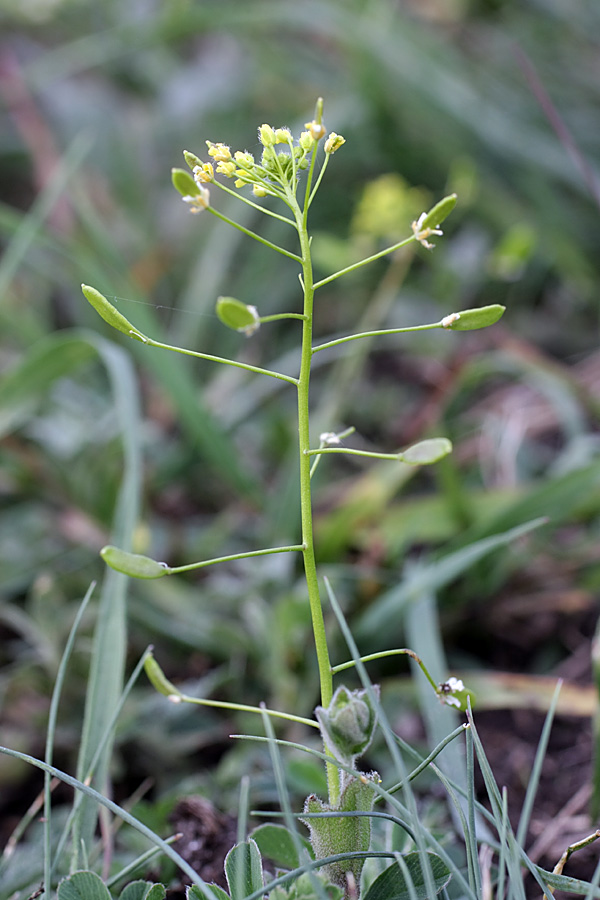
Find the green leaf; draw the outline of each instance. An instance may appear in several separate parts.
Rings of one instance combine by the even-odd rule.
[[[193,197],[200,194],[200,190],[191,174],[185,170],[178,168],[173,168],[171,171],[171,176],[173,185],[178,192],[184,197],[189,196]]]
[[[114,328],[130,337],[143,343],[147,342],[147,338],[143,335],[109,302],[107,298],[96,289],[88,285],[82,284],[81,286],[82,292],[88,301],[105,321]]]
[[[410,465],[427,465],[435,463],[447,455],[452,451],[452,443],[446,438],[435,438],[425,440],[413,445],[398,455],[400,460]]]
[[[427,214],[420,224],[420,230],[423,231],[428,228],[437,228],[449,215],[455,207],[457,200],[457,195],[454,193],[445,197],[436,204]]]
[[[493,304],[488,306],[464,310],[449,315],[442,320],[443,327],[448,330],[459,331],[465,331],[481,329],[495,324],[502,316],[507,307],[497,304]]]
[[[192,885],[187,888],[186,896],[186,900],[206,900],[206,896],[198,886]],[[229,896],[225,890],[215,883],[209,883],[207,886],[217,900],[230,900]]]
[[[59,884],[57,896],[58,900],[111,900],[111,896],[102,879],[95,873],[91,871],[80,871],[74,873],[66,878]]]
[[[428,895],[419,851],[402,856],[409,873],[413,888],[411,891],[399,865],[395,864],[389,867],[375,879],[363,896],[361,900],[416,900],[427,900]],[[436,894],[440,892],[448,883],[451,877],[450,871],[440,857],[432,853],[427,853],[431,868],[431,872]]]
[[[307,849],[308,855],[312,857],[312,849],[309,841],[297,834],[295,843],[293,836],[285,826],[268,823],[259,826],[253,831],[251,837],[256,843],[263,858],[267,858],[279,867],[291,870],[299,867],[300,863],[298,851],[295,845],[298,841]]]
[[[99,552],[106,564],[115,570],[129,576],[144,579],[154,579],[162,577],[170,573],[170,569],[165,563],[161,563],[142,555],[130,553],[112,545],[107,545]]]
[[[222,296],[218,298],[216,305],[216,313],[220,320],[225,326],[234,330],[251,334],[258,328],[260,323],[256,309],[234,298]]]
[[[119,900],[164,900],[166,893],[164,885],[140,880],[131,882],[131,883],[124,888],[120,895]]]
[[[225,860],[225,872],[230,893],[232,900],[243,900],[247,896],[264,886],[261,856],[256,841],[250,840],[236,844],[228,853]]]

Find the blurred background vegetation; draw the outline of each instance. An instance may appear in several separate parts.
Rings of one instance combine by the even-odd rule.
[[[319,354],[313,384],[314,433],[356,425],[358,446],[390,450],[429,435],[446,434],[456,444],[453,459],[426,473],[324,459],[316,477],[316,523],[322,569],[332,578],[363,652],[410,643],[460,674],[472,673],[482,709],[545,707],[548,675],[568,678],[562,710],[576,716],[576,735],[586,735],[595,705],[590,662],[600,580],[598,277],[600,8],[593,0],[269,0],[134,0],[0,0],[0,541],[0,708],[3,743],[38,756],[43,752],[49,697],[69,629],[88,584],[105,576],[97,553],[118,527],[139,551],[175,564],[297,539],[295,423],[292,391],[241,372],[169,357],[109,332],[79,294],[82,280],[99,288],[142,330],[166,341],[295,372],[298,336],[293,323],[266,325],[251,342],[224,330],[213,313],[218,294],[235,296],[267,313],[297,309],[300,297],[293,263],[249,242],[208,216],[191,217],[170,186],[169,169],[181,165],[184,147],[203,156],[206,138],[256,152],[259,123],[302,127],[323,95],[326,125],[348,141],[332,161],[312,214],[313,248],[320,277],[407,235],[412,218],[451,190],[460,201],[433,253],[414,248],[319,291],[316,328],[323,339],[353,330],[434,322],[454,310],[492,303],[506,304],[504,320],[488,332],[390,337],[350,355]],[[192,692],[310,714],[318,698],[308,614],[297,560],[276,556],[127,588],[127,666],[152,642],[167,674]],[[113,769],[121,799],[151,778],[146,816],[160,822],[177,795],[218,784],[221,807],[234,805],[241,772],[253,773],[253,803],[275,799],[263,751],[230,746],[228,732],[256,729],[256,721],[169,707],[140,683],[120,720]],[[80,736],[95,611],[92,603],[70,667],[57,732],[56,763],[72,771]],[[0,758],[5,838],[39,789],[39,781],[24,767]],[[397,660],[372,669],[406,734],[420,735],[406,669]],[[549,522],[531,534],[480,554],[474,567],[460,566],[462,549],[543,515]],[[213,190],[213,201],[226,213],[272,237],[278,230]],[[316,774],[297,760],[290,764],[290,783],[301,793],[315,784]],[[330,622],[336,661],[347,655]],[[129,519],[118,515],[124,478]],[[584,780],[590,753],[576,765]]]

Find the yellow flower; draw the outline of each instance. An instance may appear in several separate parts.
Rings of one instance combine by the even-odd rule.
[[[222,143],[214,143],[206,140],[206,142],[208,149],[208,155],[214,158],[216,162],[226,162],[232,159],[231,149],[226,145]]]
[[[230,178],[235,174],[236,170],[236,163],[232,160],[227,161],[223,161],[218,163],[217,168],[217,173],[225,175]]]
[[[194,181],[199,184],[212,182],[214,178],[214,171],[211,163],[203,163],[194,167],[193,172]]]
[[[209,189],[199,186],[199,193],[195,195],[186,195],[182,197],[183,201],[190,205],[190,212],[197,214],[210,206],[210,194]]]
[[[317,141],[321,139],[325,135],[326,131],[325,127],[320,123],[314,120],[305,124],[305,127],[310,133],[314,140]]]

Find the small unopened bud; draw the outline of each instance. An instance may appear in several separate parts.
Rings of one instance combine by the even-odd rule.
[[[304,131],[300,134],[299,141],[299,145],[303,151],[307,152],[311,150],[315,142],[315,140],[312,135],[310,131]]]
[[[252,190],[254,195],[258,198],[262,198],[267,196],[267,190],[260,184],[255,184]]]
[[[259,127],[258,132],[259,139],[265,148],[274,146],[276,142],[276,134],[273,128],[269,124],[264,124]]]
[[[185,150],[183,153],[186,162],[189,168],[193,170],[197,166],[202,166],[203,164],[201,159],[193,153],[189,151]]]
[[[331,154],[335,152],[345,143],[345,139],[342,136],[332,132],[329,136],[324,145],[324,149],[326,153]]]
[[[290,144],[292,140],[292,136],[290,130],[287,128],[279,128],[275,130],[275,143],[285,143]]]

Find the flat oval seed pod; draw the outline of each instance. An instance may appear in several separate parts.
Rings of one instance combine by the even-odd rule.
[[[99,291],[88,285],[82,284],[81,287],[83,295],[105,321],[110,325],[119,331],[135,339],[143,342],[147,342],[147,338],[136,329]]]
[[[235,298],[222,296],[218,298],[216,305],[216,314],[224,325],[234,330],[248,333],[252,333],[259,325],[259,319],[255,307],[250,306]]]
[[[183,197],[188,196],[194,196],[199,194],[200,192],[199,188],[191,174],[185,170],[178,168],[173,168],[171,171],[172,182],[174,187]]]
[[[496,323],[502,316],[506,308],[498,303],[484,307],[464,310],[447,316],[442,322],[443,327],[449,330],[460,331],[476,330],[490,326]]]
[[[130,553],[112,545],[106,545],[99,553],[107,565],[119,572],[129,576],[145,579],[153,579],[162,577],[170,573],[170,568],[164,563],[158,562],[146,556]]]
[[[422,441],[408,448],[404,451],[398,454],[398,458],[402,461],[410,465],[427,465],[435,463],[447,455],[452,451],[452,443],[446,438],[434,438]]]

